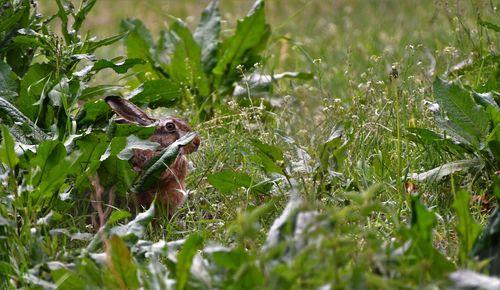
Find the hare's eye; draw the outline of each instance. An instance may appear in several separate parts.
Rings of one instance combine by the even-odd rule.
[[[176,129],[175,124],[171,122],[170,123],[166,123],[165,126],[166,130],[169,132],[175,131]]]

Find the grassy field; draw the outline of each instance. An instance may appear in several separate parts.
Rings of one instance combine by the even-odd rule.
[[[1,286],[14,289],[20,287],[81,289],[103,288],[188,289],[441,289],[451,286],[450,273],[462,269],[500,274],[470,253],[478,233],[486,226],[500,195],[499,166],[494,128],[498,128],[498,116],[488,109],[490,135],[477,144],[455,138],[458,125],[446,131],[435,112],[436,88],[447,87],[436,82],[437,77],[455,81],[464,90],[489,93],[498,104],[498,31],[479,24],[481,20],[498,25],[498,4],[493,1],[368,1],[270,0],[265,2],[266,20],[272,31],[258,63],[237,70],[240,77],[252,74],[254,70],[265,76],[293,71],[308,73],[309,78],[273,80],[272,88],[262,93],[246,79],[237,79],[246,92],[241,97],[215,90],[209,96],[215,100],[206,116],[196,100],[201,90],[183,87],[183,99],[168,109],[148,110],[153,114],[173,113],[188,120],[203,142],[198,151],[188,157],[191,162],[187,185],[189,198],[172,216],[148,226],[117,213],[108,227],[131,223],[104,236],[88,224],[93,211],[89,203],[90,177],[107,169],[102,157],[95,160],[95,169],[73,170],[58,183],[39,188],[54,192],[51,198],[29,198],[30,191],[38,192],[34,180],[43,178],[35,153],[22,153],[18,166],[9,171],[8,138],[4,131],[0,155],[2,170],[0,237],[6,241],[0,263]],[[175,18],[180,18],[194,31],[209,1],[166,1],[100,0],[82,24],[82,31],[101,39],[120,33],[120,22],[128,18],[141,19],[157,42],[161,31],[175,27]],[[73,137],[80,146],[108,147],[95,144],[102,139],[84,136],[106,136],[108,123],[63,123],[60,119],[75,120],[83,104],[102,98],[98,95],[69,105],[51,121],[34,114],[37,124],[48,134],[53,133],[60,146]],[[121,86],[117,93],[128,96],[142,83],[159,78],[142,63],[125,73],[102,69],[89,77],[86,87],[113,83]],[[235,34],[237,20],[245,17],[254,1],[220,0],[222,40]],[[98,59],[133,58],[128,40],[121,40],[92,52]],[[453,165],[443,176],[426,178],[416,175],[454,161],[478,159],[474,166]],[[58,13],[56,1],[40,0],[37,7],[44,16]],[[230,171],[230,190],[225,190],[215,181],[217,173]],[[49,24],[52,29],[62,36],[59,18]],[[475,127],[473,113],[464,112],[473,121],[458,129]],[[423,137],[423,128],[438,133],[429,139]],[[32,82],[27,89],[47,93]],[[82,70],[87,63],[74,64],[74,71]],[[59,159],[70,164],[73,153]],[[237,178],[250,178],[250,184],[237,182]],[[53,61],[48,55],[33,62]],[[91,235],[92,239],[76,238],[77,234]],[[448,121],[454,122],[452,111],[448,111]],[[93,156],[81,147],[82,156]],[[53,222],[42,222],[49,214]],[[185,239],[182,243],[160,244]]]

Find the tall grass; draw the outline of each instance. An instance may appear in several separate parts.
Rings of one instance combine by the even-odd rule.
[[[127,161],[113,155],[104,162],[105,149],[128,133],[147,135],[143,128],[123,127],[114,133],[98,96],[81,94],[82,90],[112,83],[120,88],[105,86],[106,91],[127,95],[147,81],[156,80],[155,74],[144,70],[145,64],[169,65],[144,59],[126,65],[125,73],[103,68],[83,77],[79,91],[72,86],[63,95],[74,102],[60,112],[51,102],[42,103],[48,111],[43,120],[34,120],[53,140],[44,140],[48,169],[69,168],[56,179],[57,189],[43,183],[40,152],[26,150],[15,154],[10,135],[19,136],[2,126],[0,236],[7,243],[1,248],[0,275],[4,287],[72,288],[150,288],[337,289],[416,289],[449,287],[449,274],[462,267],[484,271],[485,263],[467,255],[478,229],[486,224],[494,206],[495,158],[485,159],[482,171],[460,170],[436,180],[415,181],[414,175],[459,160],[486,155],[483,150],[460,149],[439,138],[425,143],[413,129],[422,128],[448,136],[437,123],[433,110],[435,78],[441,76],[458,80],[462,89],[498,88],[498,33],[479,25],[482,20],[494,23],[498,16],[496,3],[485,1],[457,2],[439,1],[266,1],[265,13],[273,32],[258,64],[238,67],[234,80],[247,91],[238,98],[215,88],[210,94],[211,113],[200,118],[198,107],[190,103],[200,91],[179,81],[182,99],[174,108],[154,110],[156,114],[174,113],[196,122],[193,127],[203,140],[198,152],[189,156],[192,168],[188,180],[189,199],[172,217],[148,224],[155,216],[152,208],[136,218],[116,209],[107,226],[98,232],[88,225],[93,210],[89,204],[89,193],[94,189],[88,179],[93,175],[110,176],[104,186],[133,179],[134,175]],[[144,3],[124,1],[98,1],[81,28],[100,38],[120,33],[120,21],[128,17],[141,18],[157,43],[161,30],[172,29],[175,16],[185,20],[189,29],[195,30],[206,1],[148,1]],[[244,17],[253,1],[221,1],[221,41],[234,34],[237,20]],[[247,75],[274,75],[286,71],[311,73],[313,79],[275,79],[267,90],[258,91]],[[97,59],[126,59],[131,48],[124,42],[117,42],[96,51]],[[50,15],[59,9],[52,1],[39,1],[40,11]],[[66,77],[72,78],[88,64],[83,58]],[[43,95],[57,84],[47,83],[44,88],[24,83]],[[227,191],[216,179],[233,178]],[[60,20],[50,22],[51,29],[61,34]],[[53,193],[49,197],[40,192],[40,184]],[[51,62],[40,55],[33,63]],[[88,116],[79,118],[77,111],[85,111]],[[14,155],[22,157],[17,161],[7,161]],[[456,66],[471,59],[472,65]],[[0,114],[3,123],[11,120]],[[145,99],[134,100],[148,106]]]

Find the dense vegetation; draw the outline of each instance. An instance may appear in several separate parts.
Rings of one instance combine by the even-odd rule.
[[[498,4],[487,1],[421,1],[418,5],[404,1],[306,1],[257,1],[244,6],[249,11],[241,17],[242,5],[214,0],[202,10],[193,2],[202,15],[194,19],[191,11],[179,11],[185,20],[166,15],[118,19],[112,15],[111,1],[57,1],[0,0],[0,282],[2,288],[120,289],[431,289],[470,287],[498,290],[500,270],[500,211],[496,208],[500,193],[500,150],[499,39]],[[117,123],[103,96],[120,94],[155,116],[173,114],[187,118],[203,141],[199,151],[189,156],[192,168],[188,180],[189,200],[172,216],[162,216],[154,206],[139,213],[132,211],[126,197],[152,179],[133,170],[130,160],[134,148],[148,148],[154,128]],[[99,26],[92,15],[105,15],[113,28]],[[164,160],[173,160],[179,148],[167,151]],[[147,9],[160,7],[160,2],[151,0]],[[101,229],[97,220],[109,214]]]

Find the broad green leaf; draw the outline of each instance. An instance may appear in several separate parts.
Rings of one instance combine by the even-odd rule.
[[[464,153],[469,152],[465,149],[468,147],[464,147],[463,144],[458,144],[449,138],[445,138],[445,136],[424,128],[407,128],[409,133],[407,136],[409,139],[417,143],[419,143],[425,146],[436,145],[437,148],[442,149],[448,148],[457,152]]]
[[[123,90],[123,86],[119,85],[96,85],[98,86],[88,87],[84,89],[79,97],[79,100],[84,101],[99,96],[114,95],[118,95]]]
[[[241,265],[245,264],[245,262],[249,260],[248,254],[245,250],[240,247],[227,251],[222,251],[212,252],[211,256],[215,263],[224,268],[233,271],[238,270]]]
[[[496,101],[495,101],[492,93],[490,92],[482,93],[478,93],[474,92],[473,95],[475,101],[485,107],[491,106],[498,110],[500,110],[500,108]]]
[[[473,246],[475,241],[481,230],[480,226],[473,218],[470,211],[470,195],[466,190],[461,190],[456,193],[455,200],[453,204],[453,208],[457,215],[458,219],[458,223],[456,227],[460,239],[459,250],[459,258],[461,263],[464,264],[466,261],[470,251]]]
[[[34,64],[29,69],[22,79],[20,85],[20,91],[19,98],[16,99],[16,107],[25,115],[30,119],[34,121],[37,116],[38,110],[38,106],[34,106],[39,100],[43,99],[47,89],[47,85],[52,81],[54,69],[51,65],[45,64]]]
[[[260,140],[256,139],[252,139],[251,142],[254,147],[258,149],[258,151],[264,154],[269,157],[272,161],[282,161],[283,159],[283,152],[280,148],[276,146],[263,143]]]
[[[18,109],[6,100],[0,97],[0,117],[3,123],[10,126],[12,133],[16,133],[14,132],[21,127],[22,131],[22,138],[27,140],[31,141],[30,144],[34,143],[38,143],[49,138],[50,137],[46,134],[37,126],[26,116],[21,113]]]
[[[139,193],[151,188],[157,184],[162,173],[174,162],[177,157],[181,148],[182,147],[188,144],[193,140],[196,135],[195,133],[191,133],[184,136],[176,141],[168,147],[164,149],[159,153],[157,157],[152,160],[144,170],[144,172],[131,190],[132,192]]]
[[[343,127],[336,127],[331,133],[327,140],[319,146],[320,157],[319,170],[324,173],[329,171],[327,169],[337,170],[340,164],[345,158],[342,151],[338,149],[342,149],[343,145],[342,141]]]
[[[143,65],[137,65],[134,69],[140,74],[137,76],[141,81],[145,81],[151,78],[144,75],[147,73],[152,73],[157,77],[161,77],[154,67],[153,55],[156,54],[154,50],[155,46],[151,35],[149,31],[139,19],[128,19],[121,22],[121,29],[128,32],[128,33],[125,39],[125,43],[127,48],[127,52],[128,58],[144,59],[147,63]]]
[[[493,155],[497,161],[498,162],[500,162],[500,124],[498,124],[491,132],[488,136],[487,139],[487,144]]]
[[[120,286],[124,289],[139,289],[139,282],[137,272],[138,271],[137,267],[134,263],[131,253],[127,246],[121,238],[114,234],[108,242],[107,247],[107,263],[111,273],[113,277]]]
[[[126,138],[126,146],[118,153],[117,157],[122,160],[129,160],[133,155],[135,149],[142,150],[150,150],[154,151],[159,147],[158,143],[147,140],[141,139],[135,136],[136,135],[131,135]]]
[[[77,124],[82,125],[89,125],[98,123],[98,121],[106,121],[110,115],[111,110],[110,110],[109,106],[105,103],[103,99],[98,100],[85,102],[82,109],[79,112],[76,117]]]
[[[103,161],[112,156],[116,156],[125,148],[126,144],[126,137],[114,137],[109,144],[106,150],[102,156],[100,157],[100,161]]]
[[[432,231],[437,222],[435,214],[421,203],[419,196],[413,196],[411,202],[412,211],[411,226],[412,234],[413,232],[414,242],[423,242],[431,245],[432,239]]]
[[[32,164],[37,166],[39,170],[36,170],[33,178],[33,183],[44,197],[48,197],[52,195],[53,191],[58,190],[64,182],[67,175],[72,173],[75,169],[76,162],[79,160],[80,152],[76,151],[69,155],[68,156],[64,145],[57,141],[50,140],[40,144],[36,157],[32,160]]]
[[[202,67],[201,58],[201,49],[197,42],[194,39],[186,24],[180,20],[178,18],[172,26],[171,31],[180,39],[176,42],[173,55],[171,56],[171,60],[169,72],[173,79],[177,80],[178,82],[183,83],[194,89],[197,89],[199,94],[203,96],[207,96],[209,92],[209,89],[206,77]]]
[[[155,126],[143,126],[135,124],[129,123],[113,123],[113,127],[109,129],[108,135],[116,137],[127,137],[131,135],[134,135],[142,139],[147,139],[153,134],[155,130]]]
[[[136,244],[138,240],[142,238],[144,235],[148,225],[149,225],[155,216],[155,212],[154,203],[152,203],[149,209],[137,215],[135,219],[125,225],[119,225],[114,227],[109,230],[112,235],[117,235],[122,238],[125,242],[131,246]]]
[[[115,194],[118,196],[126,196],[127,191],[133,183],[137,175],[127,160],[122,160],[115,156],[111,156],[102,161],[97,171],[100,177],[101,185],[109,189],[115,187]]]
[[[103,132],[95,131],[91,133],[83,135],[75,140],[75,147],[82,155],[77,165],[80,172],[75,183],[75,187],[83,190],[87,190],[89,186],[90,188],[89,176],[95,174],[100,165],[101,165],[100,160],[101,157],[107,148],[109,143],[108,137]]]
[[[81,289],[81,290],[85,289],[85,284],[82,280],[80,276],[66,267],[60,267],[56,269],[51,269],[50,273],[51,273],[52,278],[57,286],[58,289],[71,290],[77,290]]]
[[[208,74],[213,69],[217,62],[217,51],[219,43],[219,38],[221,27],[221,18],[219,8],[219,0],[212,0],[202,13],[200,21],[193,35],[194,39],[198,43],[202,50],[201,55],[201,59],[204,72]]]
[[[447,176],[456,172],[462,171],[474,168],[479,168],[484,166],[483,162],[478,158],[472,158],[474,159],[463,160],[447,163],[426,172],[420,173],[419,174],[415,173],[411,174],[412,179],[420,182],[427,181],[438,181]]]
[[[463,268],[456,271],[450,274],[449,278],[454,284],[452,287],[450,284],[449,288],[454,289],[478,289],[493,290],[500,289],[500,279],[496,277],[489,275],[485,273],[477,272],[476,271]]]
[[[151,35],[148,29],[144,25],[142,21],[138,19],[128,19],[121,22],[121,27],[124,31],[128,31],[128,34],[126,38],[126,42],[128,55],[129,58],[134,58],[147,60],[151,60],[152,58],[150,49],[155,46]]]
[[[471,255],[482,260],[489,259],[489,275],[500,275],[500,249],[498,241],[500,240],[500,207],[497,206],[494,211],[491,215],[489,219],[488,223],[481,233],[475,242],[474,246],[471,252]]]
[[[246,17],[238,21],[234,35],[223,42],[220,48],[218,61],[212,72],[219,78],[216,81],[215,86],[217,87],[223,83],[223,78],[229,76],[237,74],[236,69],[238,65],[254,65],[247,63],[253,59],[249,59],[249,55],[262,49],[270,34],[270,26],[266,23],[264,5],[264,1],[257,0],[254,5]]]
[[[72,26],[74,31],[77,32],[80,30],[81,26],[85,20],[86,17],[91,10],[95,4],[97,0],[87,0],[82,2],[82,5],[78,12],[75,14],[74,18],[74,22]]]
[[[232,170],[227,169],[220,172],[215,173],[208,175],[208,182],[218,190],[223,193],[227,194],[233,192],[241,187],[247,188],[251,187],[253,182],[251,177],[248,174],[236,172]]]
[[[150,104],[154,106],[171,106],[175,101],[179,99],[181,95],[181,91],[179,85],[171,80],[165,79],[160,79],[158,80],[152,80],[146,81],[128,95],[127,98],[135,103],[140,104]]]
[[[113,211],[107,221],[108,224],[114,224],[122,220],[131,216],[131,213],[127,212],[129,211],[121,210],[116,210],[114,211]]]
[[[273,84],[275,81],[286,78],[294,78],[306,80],[312,79],[313,75],[309,73],[295,72],[284,72],[279,74],[271,75],[262,74],[257,72],[251,74],[246,76],[236,85],[232,94],[236,97],[248,96],[257,97],[264,95],[267,95],[272,92]]]
[[[482,149],[488,130],[488,120],[487,115],[484,109],[476,103],[469,92],[455,84],[437,78],[434,82],[433,87],[435,97],[440,106],[445,112],[451,125],[453,126],[455,133],[459,135],[470,143],[477,149]],[[447,127],[444,130],[451,128]]]
[[[171,61],[170,57],[173,53],[175,49],[175,46],[178,40],[178,36],[169,30],[167,31],[161,31],[159,39],[157,43],[155,52],[154,56],[154,60],[159,63],[162,68],[169,69],[168,65]]]
[[[283,168],[274,161],[269,156],[264,153],[259,151],[255,154],[249,156],[249,160],[263,167],[261,168],[267,173],[277,173],[283,175],[284,175]]]
[[[98,48],[103,46],[107,46],[116,42],[120,40],[126,36],[128,32],[124,32],[117,35],[113,36],[97,41],[89,41],[88,43],[89,45],[88,50],[89,52],[93,52]]]
[[[103,69],[110,68],[116,72],[122,74],[127,72],[128,70],[136,65],[143,64],[145,63],[145,61],[141,59],[135,58],[128,58],[123,61],[118,63],[115,63],[105,59],[101,59],[95,62],[92,68],[92,71],[96,71],[97,72]]]
[[[16,75],[12,70],[9,65],[0,60],[0,96],[8,99],[12,99],[18,95],[19,81]]]
[[[263,143],[256,139],[252,139],[251,142],[253,146],[257,149],[254,155],[252,155],[248,158],[254,162],[262,166],[265,171],[269,173],[273,173],[284,174],[282,166],[283,166],[283,153],[281,149],[275,146]]]
[[[2,139],[0,147],[0,161],[4,164],[8,166],[9,168],[14,169],[15,167],[19,162],[19,160],[15,152],[14,147],[14,141],[7,127],[3,125],[1,127],[2,135]]]
[[[176,289],[181,290],[186,289],[189,276],[190,276],[190,271],[194,256],[203,245],[203,237],[198,234],[191,234],[187,239],[183,245],[177,256],[177,262],[176,271],[175,275],[177,279]]]

